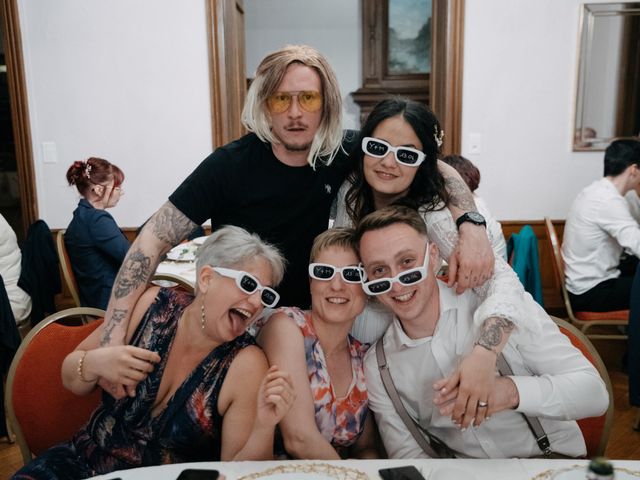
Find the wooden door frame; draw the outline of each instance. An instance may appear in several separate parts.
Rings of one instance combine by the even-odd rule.
[[[21,33],[17,0],[0,0],[0,13],[3,23],[3,42],[5,49],[5,54],[13,131],[20,193],[21,210],[25,237],[27,228],[38,218],[36,184],[34,167],[26,82],[22,49]]]

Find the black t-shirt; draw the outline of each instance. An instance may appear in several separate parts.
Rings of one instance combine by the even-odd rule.
[[[200,164],[169,198],[170,202],[195,223],[200,224],[210,218],[213,230],[225,225],[236,225],[244,228],[278,247],[287,260],[285,276],[278,289],[281,296],[280,305],[291,305],[306,308],[310,305],[309,285],[307,271],[310,249],[314,238],[320,233],[327,229],[331,204],[350,168],[349,153],[357,136],[355,132],[346,131],[343,147],[329,166],[317,161],[315,171],[308,165],[301,167],[286,166],[274,156],[270,144],[260,141],[256,135],[251,133],[225,146],[218,148]]]

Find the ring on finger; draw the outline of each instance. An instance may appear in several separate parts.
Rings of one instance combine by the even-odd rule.
[[[488,407],[488,403],[483,401],[479,401],[478,403],[478,407],[480,408],[484,408]]]

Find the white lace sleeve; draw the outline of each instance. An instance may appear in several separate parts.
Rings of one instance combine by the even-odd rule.
[[[337,208],[336,217],[334,223],[334,227],[352,227],[353,225],[351,220],[346,210],[346,203],[345,199],[348,188],[352,184],[346,179],[341,186],[338,192],[337,197]]]
[[[493,275],[485,284],[472,290],[480,297],[482,302],[474,316],[474,321],[480,326],[487,318],[498,317],[506,319],[514,323],[516,327],[526,329],[535,334],[537,329],[535,324],[527,325],[523,297],[528,294],[524,289],[516,274],[502,258],[496,256]],[[445,261],[451,256],[458,241],[458,232],[449,210],[447,208],[437,211],[420,211],[425,222],[430,240],[436,243],[442,257]]]

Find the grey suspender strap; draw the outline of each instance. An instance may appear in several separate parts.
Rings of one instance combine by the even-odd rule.
[[[563,458],[572,458],[559,454],[554,454],[550,447],[550,442],[547,435],[538,418],[536,417],[532,417],[522,414],[529,428],[533,434],[540,449],[546,457],[553,455]],[[497,355],[497,365],[500,375],[505,376],[514,374],[510,366],[502,354]]]
[[[439,450],[445,447],[445,452],[438,453],[427,440],[418,427],[415,421],[408,413],[398,393],[390,373],[386,360],[382,337],[376,344],[376,356],[378,367],[384,387],[396,410],[405,425],[418,444],[427,455],[432,458],[440,458],[453,457],[452,453],[444,443],[437,441],[436,444],[439,444]],[[434,438],[425,431],[425,434],[429,435],[430,440],[434,442]]]

